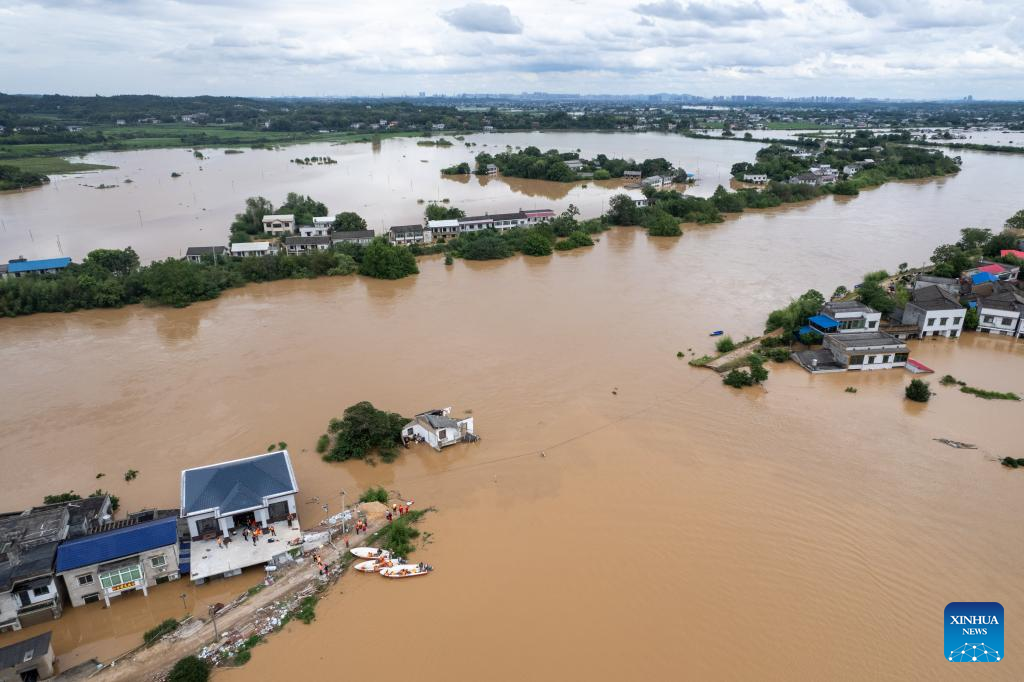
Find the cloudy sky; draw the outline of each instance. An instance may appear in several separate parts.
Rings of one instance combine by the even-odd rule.
[[[347,0],[0,0],[0,92],[88,94],[355,95],[480,92],[674,93],[912,97],[1024,98],[1024,0],[525,0],[485,2],[402,0],[371,2]]]

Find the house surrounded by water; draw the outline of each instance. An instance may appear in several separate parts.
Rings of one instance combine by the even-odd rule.
[[[405,425],[402,430],[403,443],[418,442],[424,442],[439,451],[444,447],[468,440],[474,435],[474,420],[471,416],[460,419],[451,418],[452,407],[447,407],[417,414],[414,419]]]
[[[265,215],[262,219],[263,229],[264,233],[277,235],[292,234],[295,230],[295,218],[294,214],[284,214],[272,215]]]

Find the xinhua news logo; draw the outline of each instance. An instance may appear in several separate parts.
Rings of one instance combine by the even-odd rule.
[[[1001,604],[994,602],[952,602],[947,605],[944,612],[945,620],[944,632],[945,656],[949,662],[998,662],[1005,656],[1004,645],[1004,610]]]

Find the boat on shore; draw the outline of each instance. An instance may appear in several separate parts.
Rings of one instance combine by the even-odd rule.
[[[357,571],[368,573],[376,573],[383,569],[391,567],[396,564],[389,558],[378,558],[364,561],[357,563],[352,567]]]
[[[358,547],[350,549],[351,554],[362,559],[376,559],[380,558],[387,559],[391,557],[390,552],[386,550],[372,547]]]
[[[379,571],[380,575],[386,578],[403,578],[414,577],[428,574],[433,571],[433,567],[426,564],[399,564],[394,566],[384,568]]]

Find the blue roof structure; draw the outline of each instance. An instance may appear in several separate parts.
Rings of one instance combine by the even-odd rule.
[[[287,450],[182,471],[182,508],[185,515],[216,508],[221,516],[263,506],[266,497],[297,492],[297,486]]]
[[[63,543],[57,548],[56,571],[61,572],[108,561],[169,545],[174,545],[178,542],[176,517],[166,517],[155,521],[147,522],[86,536]]]
[[[60,269],[68,266],[71,262],[71,258],[67,257],[38,260],[31,260],[12,262],[8,263],[8,272],[13,274],[39,271],[51,269]]]
[[[998,277],[995,276],[990,273],[986,272],[978,272],[971,276],[971,280],[974,285],[990,282],[998,281]]]
[[[839,328],[839,322],[826,315],[820,314],[809,318],[809,323],[823,329],[834,328]]]

